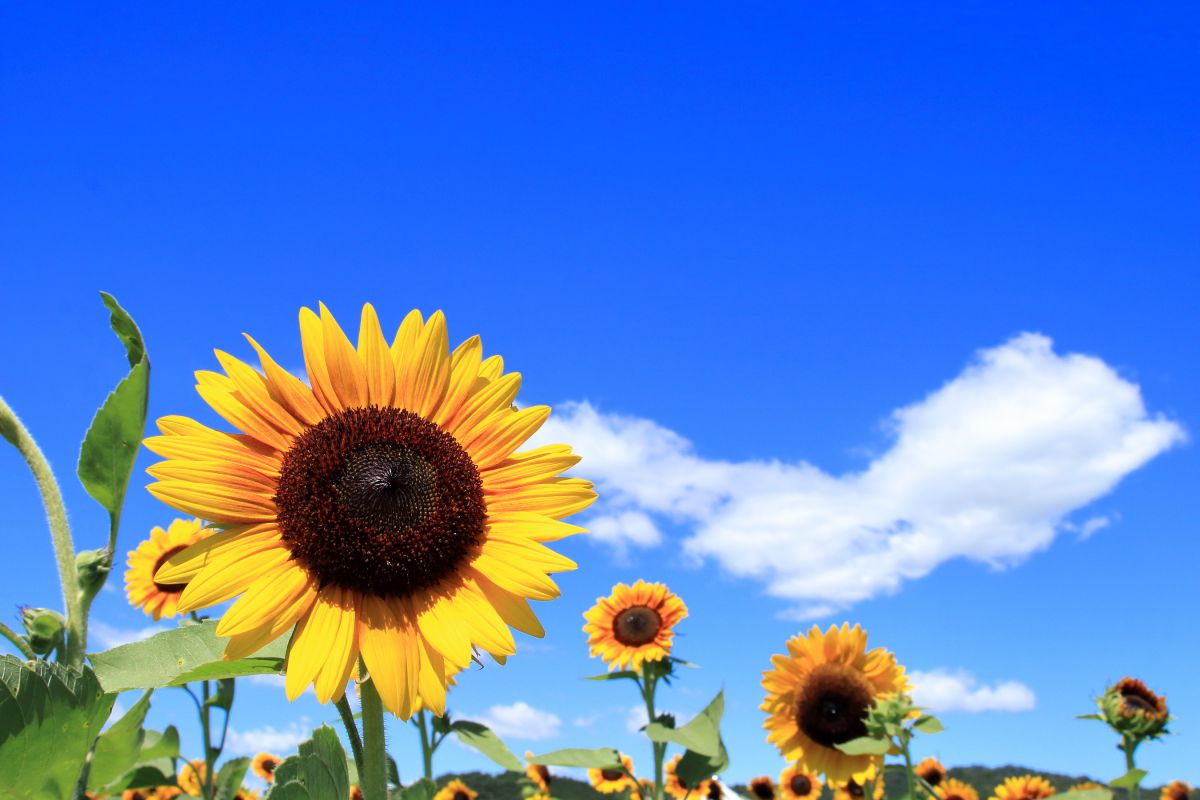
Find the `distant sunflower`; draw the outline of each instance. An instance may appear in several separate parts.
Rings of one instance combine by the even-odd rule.
[[[552,779],[549,769],[544,765],[529,762],[526,767],[525,774],[535,785],[540,793],[548,795],[550,791],[549,787]],[[527,761],[533,757],[532,752],[527,751],[525,754]]]
[[[1160,800],[1189,800],[1193,788],[1187,783],[1180,780],[1175,780],[1163,787],[1160,796]]]
[[[711,779],[704,779],[694,786],[690,786],[682,781],[677,774],[677,767],[683,755],[677,755],[667,763],[664,784],[666,793],[679,800],[690,797],[690,800],[699,800],[706,797],[710,789]]]
[[[153,800],[171,800],[176,797],[182,795],[182,791],[179,787],[164,785],[155,788],[152,796]]]
[[[538,637],[544,633],[527,601],[552,599],[560,593],[549,574],[574,569],[575,564],[544,545],[582,530],[559,520],[591,505],[596,495],[587,480],[556,477],[579,461],[564,444],[516,452],[550,415],[548,406],[514,407],[521,376],[505,372],[498,355],[484,360],[478,336],[449,351],[444,316],[409,313],[391,344],[385,340],[373,307],[365,305],[355,346],[322,303],[319,315],[306,308],[299,315],[309,385],[279,366],[255,341],[262,372],[218,350],[224,373],[198,371],[198,393],[242,434],[223,433],[181,416],[162,417],[145,446],[167,459],[150,467],[150,492],[168,504],[213,521],[224,530],[172,558],[155,575],[160,583],[187,584],[178,603],[183,612],[237,599],[223,615],[215,632],[229,638],[224,657],[243,658],[292,629],[284,687],[293,700],[311,683],[320,703],[341,697],[360,655],[387,709],[407,720],[419,701],[438,716],[444,713],[447,676],[468,666],[477,647],[502,660],[516,651],[510,627]]]
[[[234,800],[259,800],[259,791],[247,789],[243,787],[234,794]]]
[[[1093,781],[1085,781],[1071,786],[1068,790],[1069,792],[1080,791],[1085,791],[1102,790],[1107,788],[1102,785]],[[1161,800],[1179,800],[1175,798],[1164,798]]]
[[[924,780],[931,786],[936,788],[947,776],[946,770],[940,762],[934,757],[928,757],[923,760],[916,766],[915,771],[916,775]]]
[[[752,779],[748,785],[748,791],[751,797],[757,800],[775,800],[776,796],[775,783],[769,776],[760,776]]]
[[[710,780],[708,790],[706,796],[706,800],[722,800],[725,796],[724,788],[720,781],[714,778],[715,779]]]
[[[204,759],[196,759],[182,763],[177,778],[177,783],[184,792],[192,796],[199,796],[206,773],[206,765]]]
[[[433,800],[474,800],[478,796],[476,792],[472,790],[462,781],[458,779],[454,779],[449,782],[434,796]]]
[[[947,778],[941,784],[936,787],[935,791],[940,800],[979,800],[978,793],[971,785],[953,778]]]
[[[834,792],[834,800],[864,800],[867,795],[865,787],[852,779],[840,784],[830,784]],[[873,800],[880,800],[884,795],[883,780],[874,779]]]
[[[364,800],[364,796],[359,786],[353,784],[350,788],[348,795],[348,800]]]
[[[154,790],[147,788],[124,789],[121,794],[121,800],[151,800],[154,796]]]
[[[1046,778],[1029,775],[1008,777],[993,790],[992,800],[1039,800],[1053,796],[1057,792]]]
[[[251,765],[253,772],[268,783],[273,781],[275,771],[281,762],[281,758],[265,752],[261,752],[253,758]]]
[[[176,617],[180,597],[186,586],[182,583],[165,583],[155,580],[155,573],[168,559],[206,537],[208,533],[199,519],[188,520],[176,519],[165,529],[154,526],[149,537],[128,553],[125,586],[129,602],[157,621],[164,617]]]
[[[629,800],[652,800],[655,796],[655,785],[653,781],[645,778],[640,778],[636,786],[632,787],[631,786]]]
[[[762,685],[767,694],[760,708],[769,715],[763,726],[768,730],[767,741],[775,744],[787,760],[797,762],[806,770],[825,775],[829,781],[840,784],[852,779],[862,786],[875,775],[877,759],[869,755],[849,755],[837,749],[836,745],[867,735],[864,719],[877,698],[909,689],[904,669],[884,647],[866,651],[867,633],[858,626],[844,625],[840,628],[832,625],[824,634],[816,625],[804,636],[796,635],[787,642],[788,654],[772,656],[772,669],[763,673]]]
[[[613,794],[635,788],[636,784],[629,776],[635,773],[631,757],[621,754],[620,758],[624,771],[616,769],[597,769],[593,768],[588,770],[588,779],[593,789],[604,794]]]
[[[821,794],[821,786],[817,772],[804,770],[798,765],[793,764],[787,767],[781,772],[778,785],[780,797],[784,800],[813,800]]]
[[[614,586],[612,594],[606,598],[598,598],[596,604],[584,614],[587,623],[582,629],[587,633],[591,656],[601,656],[611,669],[625,669],[640,670],[643,663],[662,660],[670,655],[675,625],[688,614],[683,601],[662,584],[639,580],[631,587],[621,583]]]

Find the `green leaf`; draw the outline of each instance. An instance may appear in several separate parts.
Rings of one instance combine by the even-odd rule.
[[[66,800],[72,797],[88,753],[111,710],[115,696],[104,692],[91,669],[75,670],[59,664],[42,661],[24,662],[12,656],[2,656],[0,660],[0,774],[3,778],[0,795],[3,800]]]
[[[154,730],[145,730],[142,746],[135,765],[117,779],[102,788],[103,793],[112,796],[120,795],[126,789],[144,788],[175,784],[175,760],[182,757],[179,751],[179,735],[175,726],[169,726],[164,733]]]
[[[849,755],[885,755],[891,746],[888,740],[864,736],[836,745],[837,749]]]
[[[922,715],[915,723],[913,727],[915,730],[924,734],[936,734],[945,730],[939,719],[931,715]]]
[[[686,751],[678,763],[676,769],[677,776],[685,785],[695,786],[728,768],[729,758],[723,741],[719,741],[717,753],[712,756],[701,754],[691,750]]]
[[[82,443],[77,470],[81,482],[88,493],[115,518],[119,515],[131,472],[144,432],[148,401],[150,365],[140,333],[132,319],[110,295],[102,293],[103,300],[111,313],[111,326],[124,345],[131,370],[109,395],[94,417]]]
[[[619,754],[614,748],[600,748],[595,750],[581,749],[562,749],[535,756],[529,760],[533,763],[549,766],[572,767],[604,769],[623,769]]]
[[[216,621],[205,622],[168,630],[141,641],[124,645],[89,656],[97,677],[106,691],[115,692],[128,690],[182,685],[192,681],[240,677],[245,675],[278,673],[281,668],[289,637],[285,634],[250,657],[235,661],[222,661],[226,640],[215,635]]]
[[[234,684],[235,682],[233,678],[222,678],[217,680],[217,692],[211,696],[205,701],[205,705],[212,707],[221,709],[228,712],[232,705],[234,697]]]
[[[250,764],[250,758],[243,757],[227,761],[218,772],[214,785],[215,791],[215,800],[234,800],[235,795],[240,789],[246,772]]]
[[[347,760],[340,741],[332,728],[324,725],[314,731],[311,739],[300,744],[297,755],[285,759],[276,770],[274,784],[266,796],[267,800],[323,800],[348,797],[350,787]]]
[[[402,800],[431,800],[436,793],[437,789],[435,785],[430,779],[422,778],[410,785],[402,788],[399,792],[399,798]]]
[[[723,690],[716,696],[703,711],[685,725],[678,728],[670,728],[659,722],[654,722],[648,725],[645,730],[646,734],[652,741],[662,743],[671,742],[704,756],[714,757],[718,755],[721,749],[720,724],[724,708]]]
[[[390,785],[400,787],[400,778],[396,761],[389,753],[387,756],[387,763],[388,781]],[[348,766],[353,766],[353,762],[348,760]]]
[[[128,712],[101,734],[96,742],[87,788],[94,791],[105,789],[137,764],[142,751],[145,735],[142,725],[149,709],[152,690],[147,690]]]
[[[519,772],[523,770],[523,764],[493,731],[478,722],[463,720],[457,720],[451,723],[451,729],[462,743],[475,749],[498,765],[507,770]]]
[[[1085,715],[1076,715],[1075,719],[1089,720],[1104,721],[1104,717],[1098,714],[1087,714]]]
[[[1142,779],[1148,774],[1147,771],[1139,768],[1134,768],[1118,778],[1109,782],[1109,787],[1116,788],[1130,789],[1139,785]]]
[[[1056,797],[1066,800],[1113,800],[1113,792],[1106,789],[1091,789],[1087,790],[1075,790],[1056,795]]]
[[[639,673],[632,671],[625,670],[621,671],[610,672],[586,677],[585,680],[602,681],[624,679],[629,679],[636,680],[640,677]]]

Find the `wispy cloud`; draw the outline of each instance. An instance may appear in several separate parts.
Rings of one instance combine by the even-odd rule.
[[[311,726],[302,721],[290,723],[283,731],[269,725],[254,729],[243,731],[232,728],[228,729],[226,749],[232,754],[248,755],[266,752],[282,756],[290,754],[297,748],[298,744],[308,739],[311,735]]]
[[[1034,710],[1036,703],[1034,692],[1026,685],[1017,681],[1003,681],[990,686],[980,685],[973,675],[967,672],[936,669],[928,672],[912,671],[909,676],[913,685],[912,695],[916,704],[937,712],[969,712],[974,713],[994,711],[1007,712],[1020,712]]]
[[[486,725],[502,738],[508,738],[530,740],[545,740],[557,737],[561,727],[561,719],[555,714],[537,709],[522,701],[508,705],[495,705],[490,707],[486,713],[469,717]]]
[[[835,476],[805,462],[719,460],[702,457],[685,437],[648,419],[602,412],[586,402],[569,404],[542,428],[537,442],[570,441],[584,457],[579,473],[597,482],[601,498],[590,521],[599,541],[620,549],[653,547],[663,541],[659,519],[688,529],[683,548],[696,560],[713,559],[734,575],[762,580],[770,594],[793,601],[792,617],[818,617],[899,588],[906,581],[922,578],[948,559],[964,558],[996,567],[1012,566],[1047,546],[1068,527],[1086,536],[1105,526],[1098,516],[1075,527],[1067,517],[1110,491],[1125,476],[1186,438],[1183,429],[1170,419],[1148,413],[1138,388],[1095,356],[1056,353],[1048,337],[1026,333],[977,354],[960,374],[921,400],[891,412],[885,422],[891,445],[860,471]]]

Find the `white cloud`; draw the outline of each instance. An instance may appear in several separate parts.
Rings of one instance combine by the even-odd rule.
[[[1029,687],[1017,681],[1005,681],[992,686],[980,685],[972,675],[964,671],[953,672],[943,669],[936,669],[928,672],[912,671],[909,676],[913,685],[912,695],[916,704],[937,712],[961,711],[975,713],[990,711],[1017,712],[1034,710],[1035,705],[1035,695]]]
[[[921,578],[949,559],[965,558],[997,567],[1010,566],[1049,546],[1058,533],[1071,526],[1067,516],[1108,493],[1123,477],[1186,438],[1183,429],[1172,420],[1148,414],[1138,388],[1095,356],[1056,354],[1048,337],[1023,333],[1000,346],[980,351],[960,374],[918,402],[893,411],[886,421],[891,446],[860,471],[834,476],[806,462],[714,460],[699,456],[686,438],[649,420],[601,412],[586,402],[567,405],[542,428],[537,440],[570,442],[584,458],[578,473],[595,481],[601,497],[590,523],[599,528],[598,540],[622,546],[650,547],[662,541],[655,518],[690,527],[684,550],[694,558],[715,560],[734,575],[760,579],[770,594],[795,601],[791,616],[822,616],[862,600],[897,590],[905,581]],[[1104,526],[1099,517],[1076,528],[1087,535]]]
[[[281,756],[286,756],[296,750],[298,744],[311,737],[311,726],[298,722],[292,722],[285,730],[279,730],[270,725],[242,732],[231,727],[227,733],[226,749],[230,754],[249,755],[266,752]]]
[[[89,637],[104,649],[108,649],[142,640],[169,629],[162,626],[148,626],[140,628],[119,628],[97,620],[91,620],[89,624]]]
[[[485,714],[477,715],[472,718],[486,725],[502,738],[509,738],[529,740],[543,740],[555,738],[558,734],[561,726],[561,720],[557,715],[534,708],[521,700],[510,705],[492,705]]]

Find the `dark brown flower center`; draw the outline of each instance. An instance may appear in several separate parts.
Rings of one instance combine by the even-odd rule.
[[[769,778],[758,778],[751,781],[749,788],[752,795],[759,800],[774,800],[775,794],[773,783]]]
[[[642,646],[654,640],[662,626],[662,617],[656,610],[646,606],[633,606],[622,611],[616,615],[613,625],[613,634],[617,641],[627,646]]]
[[[707,795],[707,800],[721,800],[723,795],[719,781],[712,780],[709,784]]]
[[[1120,691],[1124,707],[1129,710],[1154,714],[1158,711],[1158,698],[1144,686],[1139,684],[1126,684],[1121,687]]]
[[[456,790],[453,795],[453,800],[471,800],[470,796],[464,791],[460,790]]]
[[[918,771],[919,776],[932,786],[938,786],[942,781],[945,776],[944,771],[935,766],[929,766]]]
[[[621,770],[605,769],[600,771],[603,780],[610,782],[618,781],[624,777],[624,773]]]
[[[811,671],[802,687],[795,704],[795,719],[800,729],[817,744],[829,748],[866,735],[865,716],[873,701],[872,688],[865,678],[853,668],[840,664],[826,663],[818,666]]]
[[[864,787],[859,784],[855,781],[851,779],[848,782],[846,786],[846,791],[849,796],[855,798],[861,798],[865,797]]]
[[[795,795],[803,797],[808,795],[812,789],[812,784],[811,780],[807,775],[801,774],[794,774],[789,782],[789,789]]]
[[[151,572],[152,579],[166,561],[176,554],[186,549],[186,546],[180,545],[172,548],[166,551],[157,559]],[[177,584],[165,584],[154,580],[154,585],[159,592],[170,594],[181,594],[186,587],[187,583]]]
[[[332,585],[385,597],[404,597],[433,585],[449,575],[481,543],[486,524],[486,508],[479,474],[470,456],[452,436],[421,416],[397,408],[372,406],[341,411],[307,430],[283,457],[275,499],[282,538],[298,561],[324,585]]]
[[[279,762],[271,758],[266,758],[262,760],[261,765],[263,771],[272,776],[273,774],[279,763]]]

